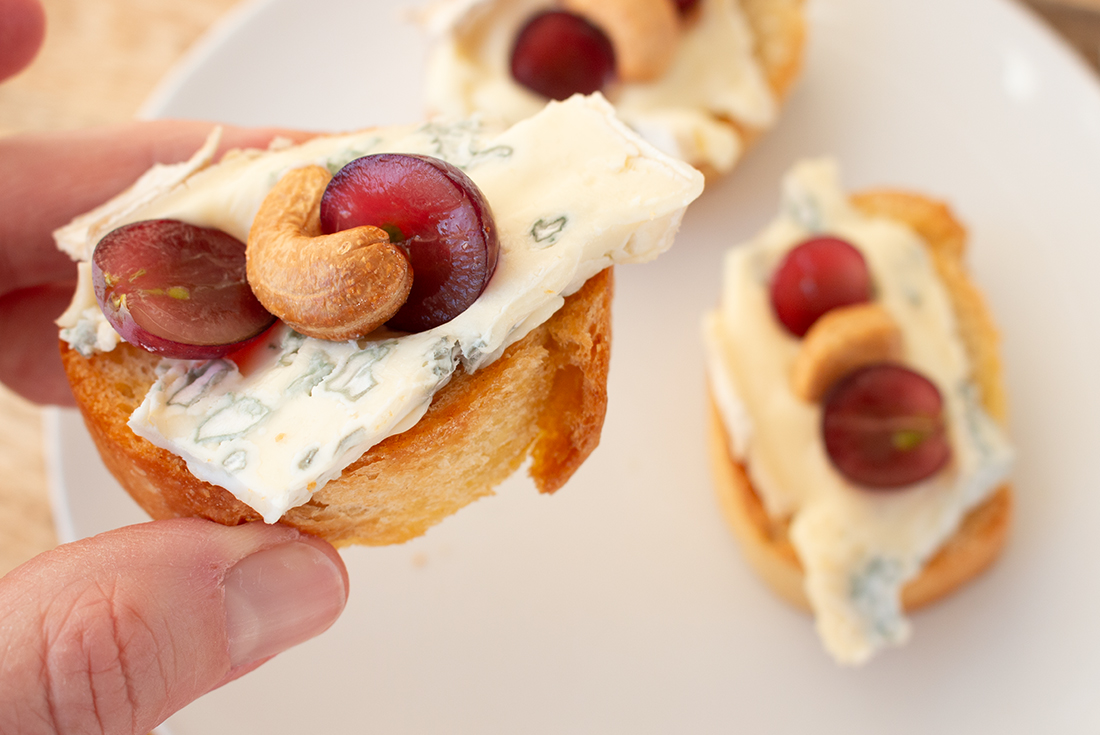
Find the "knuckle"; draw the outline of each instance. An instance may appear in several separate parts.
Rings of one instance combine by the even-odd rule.
[[[138,611],[120,601],[113,590],[89,583],[78,591],[55,602],[47,612],[43,634],[42,678],[45,684],[46,709],[58,732],[130,732],[139,722],[143,704],[150,695],[164,697],[164,682],[162,656],[171,659],[171,651],[159,651],[155,635]]]

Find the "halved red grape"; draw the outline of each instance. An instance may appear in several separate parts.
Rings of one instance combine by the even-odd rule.
[[[410,332],[424,331],[447,322],[466,310],[482,294],[495,269],[499,251],[498,235],[490,207],[478,187],[461,170],[441,160],[421,155],[377,154],[353,160],[333,176],[320,202],[321,229],[326,234],[368,224],[388,231],[391,241],[406,249],[413,271],[413,283],[408,297],[401,309],[386,323],[392,329]]]
[[[245,276],[245,243],[219,230],[201,227],[174,220],[163,219],[134,222],[111,231],[97,244],[92,259],[93,284],[98,304],[109,322],[127,342],[164,356],[185,359],[209,359],[223,356],[268,328],[276,320],[255,298]]]
[[[835,467],[852,482],[873,489],[890,489],[903,487],[927,478],[945,466],[951,455],[943,417],[943,403],[940,391],[928,378],[903,366],[891,363],[880,363],[854,371],[836,384],[825,398],[822,425],[825,448]]]
[[[590,94],[600,90],[614,78],[616,66],[614,49],[606,33],[580,15],[566,11],[546,11],[533,16],[517,35],[511,54],[511,74],[518,83],[539,94],[557,100],[563,100],[574,94]]]
[[[773,276],[770,290],[772,306],[779,321],[794,335],[802,337],[820,316],[837,307],[867,302],[871,297],[871,278],[865,261],[861,253],[849,243],[836,237],[822,236],[804,241],[787,254]]]

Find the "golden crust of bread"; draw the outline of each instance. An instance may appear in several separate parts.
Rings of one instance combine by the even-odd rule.
[[[727,520],[734,530],[752,567],[781,597],[798,606],[809,609],[809,604],[804,592],[802,568],[795,550],[788,537],[788,521],[771,519],[751,485],[744,466],[730,455],[728,435],[716,409],[711,405],[708,441],[712,467],[720,504]],[[997,558],[1007,538],[1013,511],[1012,494],[1009,485],[1003,485],[967,515],[959,529],[925,566],[920,575],[906,584],[902,591],[902,604],[905,609],[912,610],[942,598],[984,570]]]
[[[740,0],[741,7],[754,37],[754,54],[778,103],[782,105],[798,77],[802,67],[806,38],[804,11],[804,0]],[[764,133],[765,129],[753,127],[733,119],[723,118],[723,122],[734,128],[746,148],[750,146]],[[708,183],[719,179],[724,174],[706,161],[687,161],[701,171]]]
[[[786,98],[801,69],[805,45],[804,0],[741,0],[741,5],[753,33],[756,44],[754,51],[772,90],[779,99]]]
[[[970,357],[976,382],[980,386],[985,409],[1003,424],[1008,411],[999,352],[999,336],[983,296],[966,274],[963,259],[967,233],[945,204],[919,195],[891,190],[877,190],[852,196],[855,207],[870,215],[885,216],[905,223],[925,240],[938,273],[943,279],[953,303],[962,340]],[[810,608],[803,588],[802,568],[795,550],[788,537],[788,519],[770,519],[747,475],[745,466],[731,456],[729,437],[712,399],[708,441],[712,470],[721,507],[753,568],[779,595],[798,606]],[[1014,509],[1011,488],[1006,483],[968,513],[956,533],[946,541],[918,576],[902,588],[902,606],[910,611],[944,597],[987,568],[999,555],[1007,539]]]
[[[855,206],[866,213],[888,217],[905,223],[928,243],[933,262],[951,298],[963,342],[973,367],[973,377],[979,386],[985,407],[991,416],[1003,424],[1008,419],[1008,406],[1000,354],[1000,336],[984,296],[968,275],[964,260],[967,235],[965,228],[954,216],[946,203],[908,192],[884,189],[855,194],[852,199]]]
[[[781,105],[789,94],[802,68],[806,38],[804,11],[804,0],[741,0],[741,6],[754,37],[754,54],[777,101]],[[735,120],[727,119],[726,123],[736,129],[745,147],[751,146],[766,130],[747,125]],[[704,162],[689,162],[702,171],[708,183],[720,177],[720,172]]]
[[[375,545],[399,543],[419,535],[460,508],[493,492],[492,488],[518,469],[530,454],[530,473],[540,492],[553,492],[562,486],[598,444],[607,405],[606,383],[610,351],[610,307],[614,277],[610,268],[591,278],[552,318],[506,350],[499,359],[471,374],[459,369],[449,383],[437,393],[425,416],[410,430],[381,441],[314,494],[310,502],[290,510],[280,521],[340,545],[357,543]],[[135,435],[126,424],[153,382],[158,357],[128,344],[87,359],[61,342],[62,359],[85,423],[107,467],[137,502],[153,517],[199,516],[230,526],[260,519],[259,515],[224,489],[194,478],[180,458]]]

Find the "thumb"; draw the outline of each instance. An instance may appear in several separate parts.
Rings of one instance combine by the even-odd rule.
[[[147,733],[171,714],[207,692],[255,668],[270,657],[327,629],[341,612],[347,599],[347,574],[339,555],[326,543],[286,527],[257,524],[227,527],[196,519],[174,519],[129,527],[58,548],[34,559],[0,580],[0,733]]]
[[[37,53],[44,39],[46,28],[46,18],[44,10],[39,0],[0,0],[0,81],[14,75],[29,65]]]

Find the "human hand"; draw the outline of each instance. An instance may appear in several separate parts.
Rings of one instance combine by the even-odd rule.
[[[88,733],[144,735],[178,709],[211,690],[250,671],[270,657],[327,629],[341,612],[346,600],[348,577],[339,556],[330,545],[287,527],[258,524],[226,527],[198,519],[176,519],[128,527],[46,552],[0,580],[0,732],[13,735]]]
[[[254,669],[274,655],[326,630],[341,613],[347,598],[348,574],[337,552],[326,543],[286,527],[257,524],[227,527],[196,519],[176,519],[123,528],[44,553],[0,579],[0,732],[13,735],[45,733],[145,733],[192,700]],[[204,141],[211,124],[165,121],[86,131],[0,137],[0,308],[0,379],[33,401],[72,403],[58,355],[56,318],[68,304],[75,281],[75,266],[53,246],[52,230],[124,189],[153,163],[184,160]],[[0,0],[0,81],[30,62],[42,39],[43,17],[37,0]],[[223,147],[263,146],[276,134],[299,139],[306,134],[285,131],[226,128]]]
[[[56,249],[51,232],[126,188],[155,163],[184,161],[200,147],[213,126],[209,123],[169,120],[133,123],[89,130],[26,134],[0,138],[0,212],[6,213],[0,220],[0,354],[0,381],[35,403],[74,404],[61,365],[58,348],[58,330],[54,321],[67,307],[75,287],[76,267],[69,257]],[[299,140],[308,137],[307,133],[283,130],[224,127],[221,150],[239,147],[264,147],[276,136]]]
[[[38,133],[0,137],[0,249],[0,381],[36,403],[73,404],[58,354],[58,331],[53,321],[65,310],[75,287],[76,265],[53,245],[52,231],[125,189],[153,164],[184,161],[200,147],[213,126],[210,122],[166,121],[132,123],[90,130]],[[30,62],[42,41],[45,20],[37,0],[0,0],[0,82]],[[270,128],[251,129],[226,126],[223,131],[221,153],[232,147],[264,147],[276,136],[302,141],[309,133]]]

